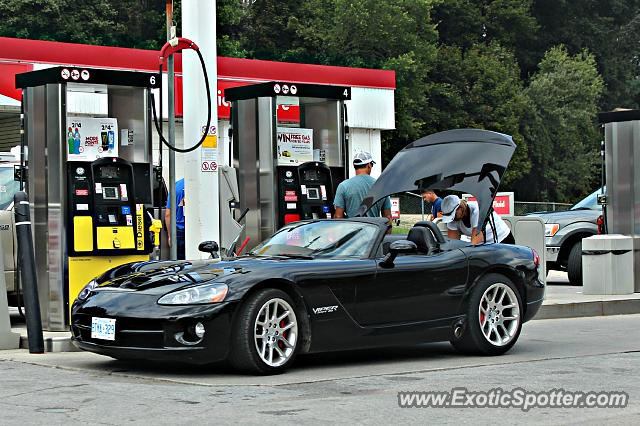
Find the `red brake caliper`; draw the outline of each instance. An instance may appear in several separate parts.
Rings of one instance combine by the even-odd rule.
[[[279,340],[278,343],[278,347],[279,345],[280,349],[284,349],[284,345],[285,346],[282,341]],[[282,328],[286,325],[285,324],[284,320],[281,320],[279,324],[279,327]],[[285,333],[288,331],[284,331],[282,335],[283,338],[286,338]]]

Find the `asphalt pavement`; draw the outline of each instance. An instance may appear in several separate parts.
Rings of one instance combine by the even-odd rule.
[[[527,423],[564,424],[640,424],[640,383],[637,372],[640,361],[640,315],[613,316],[533,321],[525,324],[519,342],[508,354],[498,357],[470,357],[457,354],[447,343],[429,344],[413,347],[358,351],[301,356],[291,370],[278,376],[258,377],[237,374],[222,365],[207,368],[119,362],[99,355],[79,352],[30,355],[26,350],[0,351],[0,424],[187,424],[203,424],[344,423],[473,424],[483,423],[500,424]],[[524,389],[528,392],[550,391],[559,388],[569,391],[624,391],[630,396],[626,408],[533,408],[527,411],[517,408],[398,408],[398,391],[448,391],[461,387],[476,391]]]

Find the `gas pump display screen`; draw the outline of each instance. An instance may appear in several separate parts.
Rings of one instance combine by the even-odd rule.
[[[120,177],[119,168],[114,166],[106,166],[100,168],[100,177],[102,178],[113,179],[118,178]]]
[[[118,189],[117,187],[103,187],[103,199],[108,200],[119,200]]]
[[[313,169],[309,169],[309,170],[304,171],[304,179],[308,181],[315,181],[319,180],[319,176],[318,171]]]
[[[319,192],[317,188],[307,188],[307,198],[311,200],[317,200],[321,197],[319,197]]]

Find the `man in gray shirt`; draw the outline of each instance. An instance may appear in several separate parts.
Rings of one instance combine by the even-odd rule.
[[[376,179],[370,176],[372,168],[375,163],[370,153],[364,151],[357,154],[354,158],[353,163],[355,170],[355,176],[342,182],[338,185],[334,199],[335,213],[335,218],[353,217],[357,214],[358,208],[374,183]],[[382,210],[382,216],[387,218],[391,224],[391,203],[389,197],[385,197],[383,200],[373,205],[366,215],[370,217],[379,217]]]

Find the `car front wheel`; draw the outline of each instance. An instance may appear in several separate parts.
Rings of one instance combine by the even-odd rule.
[[[461,337],[451,341],[454,347],[460,351],[466,353],[484,355],[499,355],[508,351],[516,342],[521,332],[523,311],[521,298],[515,285],[505,276],[498,274],[489,274],[481,279],[472,291],[467,309],[467,325]]]
[[[250,296],[241,306],[235,326],[229,361],[232,366],[241,371],[260,374],[274,374],[284,371],[293,361],[298,351],[300,339],[299,326],[293,301],[285,292],[277,289],[263,289]]]

